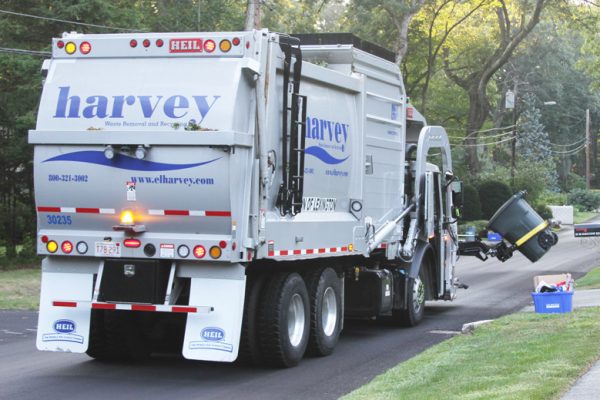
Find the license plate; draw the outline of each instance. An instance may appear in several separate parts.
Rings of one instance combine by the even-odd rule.
[[[95,242],[95,256],[102,257],[121,257],[121,248],[119,243],[102,242]]]

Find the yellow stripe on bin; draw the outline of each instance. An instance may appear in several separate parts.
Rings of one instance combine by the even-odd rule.
[[[543,221],[543,222],[534,228],[515,242],[516,247],[519,247],[530,239],[538,233],[543,230],[548,226],[548,222],[547,221]]]

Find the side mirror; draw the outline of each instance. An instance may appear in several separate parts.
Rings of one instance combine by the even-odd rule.
[[[463,182],[459,180],[455,180],[451,182],[452,200],[453,205],[452,208],[452,217],[456,219],[457,218],[461,218],[464,201]]]

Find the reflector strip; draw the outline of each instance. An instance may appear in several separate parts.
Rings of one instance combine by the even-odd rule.
[[[38,212],[47,212],[70,213],[95,214],[114,214],[116,213],[115,209],[107,208],[100,208],[68,207],[55,207],[41,206],[36,208]]]
[[[214,311],[214,308],[209,306],[184,306],[160,305],[138,304],[115,303],[93,302],[82,302],[60,301],[53,301],[53,306],[58,307],[68,307],[72,308],[81,307],[91,307],[92,309],[111,310],[143,311],[146,312],[162,312],[185,313],[198,313],[207,314]]]
[[[269,257],[275,257],[297,255],[325,254],[336,253],[344,253],[349,252],[348,246],[341,247],[330,247],[326,248],[306,249],[283,250],[279,250],[269,251],[268,254]]]
[[[153,209],[149,209],[147,214],[157,216],[189,216],[212,217],[231,217],[231,211],[216,211],[194,210],[175,210]],[[41,206],[37,207],[37,212],[75,213],[86,214],[115,214],[117,210],[109,208],[97,208],[75,207],[58,207]]]
[[[173,210],[155,209],[151,209],[147,211],[149,215],[162,216],[189,216],[212,217],[230,217],[232,212],[228,211],[216,211],[194,210]]]
[[[53,301],[53,306],[58,307],[73,307],[71,308],[77,307],[77,303],[75,302],[57,301]]]

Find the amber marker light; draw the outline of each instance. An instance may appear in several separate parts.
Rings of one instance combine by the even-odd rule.
[[[75,53],[75,52],[77,48],[76,44],[72,42],[68,42],[65,46],[65,49],[66,53],[70,55]]]
[[[221,248],[217,246],[212,246],[214,247],[211,247],[209,253],[210,255],[213,259],[217,259],[221,257],[222,253],[222,252]]]
[[[222,52],[229,52],[232,46],[230,41],[226,39],[222,40],[221,40],[219,44],[219,47]]]
[[[123,225],[134,225],[134,217],[133,212],[129,210],[124,210],[120,215],[120,224]]]
[[[52,240],[46,244],[47,251],[50,253],[54,253],[57,251],[58,247],[58,245],[56,241]]]

